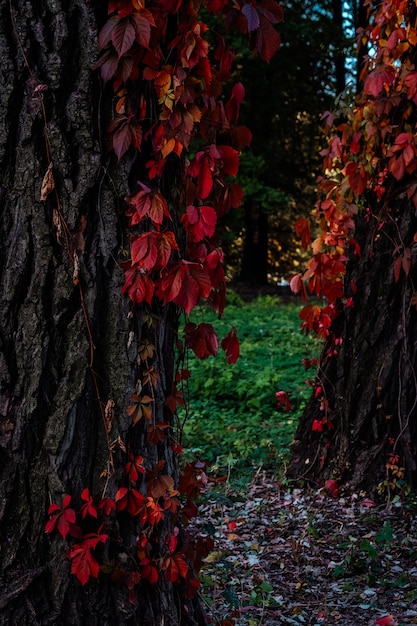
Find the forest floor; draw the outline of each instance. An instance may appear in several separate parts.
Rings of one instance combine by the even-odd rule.
[[[201,576],[203,593],[212,623],[224,626],[284,626],[288,625],[365,626],[399,626],[417,624],[417,500],[404,503],[394,498],[391,504],[378,505],[361,493],[345,495],[333,494],[325,490],[287,489],[266,472],[258,471],[245,490],[236,491],[229,483],[211,488],[200,507],[201,519],[199,531],[214,536],[215,549],[205,560]]]

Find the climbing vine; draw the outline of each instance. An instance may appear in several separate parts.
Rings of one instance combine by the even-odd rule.
[[[323,174],[318,183],[319,195],[313,215],[316,238],[311,242],[311,223],[309,218],[298,219],[295,227],[305,249],[310,248],[312,255],[304,273],[295,275],[291,282],[292,289],[306,300],[309,294],[326,298],[326,305],[307,304],[300,313],[303,329],[326,339],[325,360],[337,355],[342,339],[335,334],[332,323],[342,310],[354,307],[358,286],[354,280],[345,281],[347,259],[367,259],[371,264],[376,252],[376,247],[381,237],[391,242],[392,270],[395,283],[403,276],[408,282],[412,294],[409,306],[416,306],[416,289],[410,273],[412,262],[412,248],[417,239],[404,240],[397,225],[394,239],[387,229],[399,221],[392,209],[393,199],[405,198],[408,211],[417,210],[417,185],[415,175],[417,168],[417,49],[416,4],[399,0],[386,0],[375,5],[367,1],[369,25],[358,32],[358,46],[367,48],[369,52],[361,72],[362,89],[354,98],[347,93],[340,96],[334,110],[323,115],[324,129],[327,142],[321,153],[323,160]],[[319,432],[332,430],[333,425],[329,416],[331,412],[321,382],[317,380],[314,397],[321,402],[323,418],[314,420],[311,428]],[[372,245],[363,250],[355,231],[359,218],[373,234]]]
[[[163,443],[171,456],[178,456],[183,452],[173,424],[178,406],[184,406],[185,396],[183,387],[190,374],[185,361],[185,350],[189,348],[201,359],[217,353],[220,344],[230,364],[239,357],[239,341],[234,327],[220,341],[212,324],[190,322],[189,313],[204,300],[222,317],[226,301],[226,281],[216,229],[219,218],[242,202],[242,189],[233,181],[238,171],[240,152],[250,144],[251,132],[238,121],[245,88],[239,83],[226,90],[224,85],[229,81],[235,53],[227,47],[228,36],[233,29],[248,39],[249,46],[268,62],[279,48],[279,36],[274,26],[282,20],[281,7],[273,0],[249,1],[207,0],[201,3],[190,0],[108,0],[108,17],[98,36],[99,55],[94,68],[100,74],[105,93],[112,95],[113,111],[106,129],[110,151],[130,172],[131,192],[123,200],[129,240],[120,262],[124,275],[122,291],[130,302],[132,327],[129,342],[137,342],[136,385],[126,410],[132,424],[126,439],[111,440],[114,417],[114,402],[102,403],[93,367],[94,345],[90,336],[92,370],[107,436],[110,460],[104,474],[105,486],[99,499],[87,487],[79,494],[66,495],[61,504],[50,504],[45,532],[58,534],[69,543],[67,555],[71,562],[71,571],[84,586],[101,572],[128,589],[131,602],[136,604],[138,585],[143,581],[156,585],[162,576],[167,582],[182,586],[184,598],[192,598],[200,585],[195,575],[212,545],[211,539],[186,537],[182,530],[197,513],[196,499],[207,482],[206,463],[199,460],[185,464],[178,476],[177,464],[166,458],[158,459],[158,449]],[[157,357],[165,332],[162,311],[175,318],[180,310],[186,316],[183,336],[176,337],[177,361],[173,388],[159,405],[167,373],[161,370]],[[136,543],[123,558],[109,559],[103,546],[120,543],[119,527],[127,517],[134,522]],[[110,476],[115,477],[113,453],[117,445],[125,456],[123,476],[117,476],[118,489],[111,493]],[[78,259],[77,247],[64,242],[74,265],[74,282],[83,290],[76,271]],[[54,190],[52,164],[43,186],[43,201]],[[82,241],[84,224],[80,224],[78,240]],[[65,224],[62,215],[56,224]],[[144,452],[153,446],[154,453]]]

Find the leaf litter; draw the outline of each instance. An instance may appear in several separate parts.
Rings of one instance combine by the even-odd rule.
[[[244,492],[234,488],[228,483],[221,488],[217,485],[209,491],[200,507],[201,518],[197,523],[199,533],[211,535],[215,541],[215,549],[205,560],[201,575],[202,591],[211,623],[226,626],[276,626],[280,625],[403,626],[417,623],[417,500],[399,501],[378,505],[361,493],[335,495],[333,490],[288,489],[266,472],[258,471]]]

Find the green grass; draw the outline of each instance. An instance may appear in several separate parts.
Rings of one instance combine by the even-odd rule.
[[[311,337],[307,337],[300,333],[299,304],[280,302],[278,298],[263,297],[246,304],[235,297],[232,304],[227,306],[224,320],[218,322],[209,310],[202,311],[202,317],[193,321],[213,322],[221,340],[232,325],[236,326],[241,344],[241,354],[236,364],[228,365],[221,349],[216,358],[210,357],[202,362],[191,356],[189,366],[191,377],[189,384],[189,410],[184,429],[184,445],[190,453],[221,467],[268,466],[276,468],[285,464],[298,420],[312,389],[304,383],[307,377],[314,378],[315,371],[311,370],[307,373],[301,362],[303,358],[318,356],[321,345]],[[286,413],[277,409],[276,391],[287,391],[292,404],[291,412]]]

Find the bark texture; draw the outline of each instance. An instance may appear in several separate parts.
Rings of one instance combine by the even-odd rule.
[[[100,494],[103,484],[100,474],[107,468],[108,448],[94,376],[98,382],[99,396],[104,404],[109,398],[115,402],[115,417],[110,437],[126,439],[130,421],[125,412],[129,396],[134,392],[137,341],[142,331],[141,312],[128,321],[128,307],[120,292],[123,274],[116,263],[120,250],[127,246],[119,200],[128,194],[130,163],[115,167],[101,141],[111,110],[111,98],[104,93],[92,67],[97,55],[97,33],[106,16],[107,3],[88,3],[84,0],[47,0],[40,2],[12,0],[14,25],[8,1],[0,4],[0,174],[1,186],[0,263],[0,624],[25,626],[42,624],[161,625],[205,623],[197,606],[185,609],[169,584],[144,588],[137,607],[128,602],[126,590],[110,584],[107,576],[83,588],[71,574],[63,542],[44,533],[48,504],[61,501],[63,494],[80,494],[85,486]],[[171,390],[177,318],[175,310],[165,308],[154,340],[159,349],[162,386],[156,399],[158,419],[162,420],[164,393]],[[40,192],[50,153],[62,212],[70,232],[63,232],[54,207],[54,193],[41,203]],[[140,431],[131,434],[131,444],[146,458],[150,455],[165,457],[172,476],[176,465],[166,446],[145,450]],[[34,89],[38,83],[48,86],[42,93],[48,124],[46,137],[39,98]],[[122,544],[134,545],[136,528],[132,525],[120,530]],[[74,266],[67,252],[76,249],[82,293],[73,280]],[[117,487],[117,475],[126,459],[115,448],[116,478],[110,482],[111,496]],[[83,305],[88,317],[91,339],[83,312]],[[132,328],[134,341],[127,342]],[[85,221],[83,236],[77,235]],[[27,59],[26,65],[16,34]]]
[[[399,455],[398,464],[405,468],[405,480],[413,489],[417,489],[417,314],[415,302],[415,289],[417,278],[416,262],[417,252],[413,237],[417,229],[416,213],[405,198],[397,197],[379,221],[373,217],[369,223],[364,217],[358,219],[355,237],[361,246],[361,257],[353,257],[348,266],[346,281],[347,296],[351,290],[351,280],[355,285],[357,292],[353,295],[353,306],[345,308],[332,327],[333,338],[327,342],[322,355],[318,376],[328,407],[328,415],[335,429],[321,433],[311,431],[314,419],[321,420],[325,412],[319,400],[312,397],[304,413],[297,431],[288,472],[288,477],[309,479],[321,485],[326,478],[336,478],[355,489],[364,488],[374,494],[377,487],[393,477],[386,467],[389,452]],[[408,247],[411,251],[411,270],[407,278],[403,268],[396,282],[393,269],[394,259]],[[342,343],[335,356],[329,356],[335,349],[334,337],[341,337]]]

